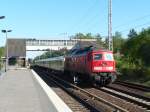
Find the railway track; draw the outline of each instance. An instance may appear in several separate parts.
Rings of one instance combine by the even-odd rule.
[[[110,92],[110,89],[107,88],[99,89],[91,87],[84,88],[80,88],[70,83],[66,82],[51,74],[51,76],[54,79],[55,83],[64,89],[69,88],[69,90],[65,90],[69,93],[74,94],[73,96],[74,96],[81,100],[81,101],[87,103],[85,104],[91,107],[91,108],[93,107],[96,109],[94,110],[107,112],[113,111],[130,112],[144,112],[148,111],[149,108],[137,103],[138,102],[134,102],[126,98],[123,98],[118,95],[114,94],[114,90]],[[50,74],[49,74],[46,72],[43,73],[46,74],[47,78],[48,78]],[[118,93],[122,94],[119,92],[118,92]],[[71,92],[68,92],[69,91]]]
[[[129,87],[124,85],[124,86],[120,84],[115,84],[117,83],[110,85],[106,87],[100,88],[99,89],[104,92],[108,93],[112,95],[120,98],[126,100],[126,101],[134,104],[147,110],[147,111],[150,110],[150,97],[147,97],[145,94],[146,91],[147,93],[147,88],[148,88],[147,86],[145,90],[144,87],[146,86],[140,86],[144,88],[142,89],[138,89],[138,87]],[[129,84],[132,85],[132,84],[133,83]]]
[[[47,79],[52,81],[58,86],[59,86],[64,89],[67,93],[71,94],[71,96],[72,96],[79,100],[79,102],[82,102],[85,106],[86,104],[88,108],[87,110],[91,112],[117,112],[119,111],[124,112],[128,112],[128,111],[122,108],[107,101],[106,100],[96,96],[96,95],[90,93],[70,83],[63,81],[65,80],[60,79],[57,77],[53,75],[52,74],[50,78],[50,74],[47,74],[47,72],[40,71],[40,75],[41,73],[44,77],[45,78],[42,78],[47,80]],[[35,71],[39,73],[39,71],[35,70]],[[77,111],[79,111],[78,109]]]
[[[127,82],[120,81],[116,81],[115,84],[121,85],[124,86],[135,89],[140,90],[144,92],[150,92],[150,87],[138,84],[131,83]]]
[[[150,102],[150,97],[146,95],[146,94],[150,93],[150,92],[146,92],[138,89],[136,87],[135,89],[128,87],[124,85],[114,84],[110,84],[112,85],[106,86],[108,89],[112,89],[119,92],[130,95],[131,96],[133,96],[137,98],[142,99],[148,102]]]
[[[77,100],[72,96],[70,95],[68,95],[68,93],[59,87],[55,81],[51,78],[47,76],[44,72],[40,71],[41,70],[34,69],[41,78],[50,86],[61,99],[74,111],[72,112],[92,112],[89,106],[85,104],[84,103]]]
[[[128,102],[133,103],[147,110],[147,111],[150,110],[150,102],[149,98],[141,96],[136,95],[135,97],[133,93],[128,93],[127,95],[127,92],[123,92],[119,90],[120,91],[117,90],[116,92],[116,90],[105,87],[102,88],[100,88],[100,90],[107,93],[122,99],[126,100]]]

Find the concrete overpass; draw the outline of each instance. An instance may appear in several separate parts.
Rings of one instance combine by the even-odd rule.
[[[9,38],[8,41],[8,45],[9,49],[8,51],[9,57],[19,57],[23,58],[21,57],[28,58],[34,58],[34,57],[42,54],[47,51],[55,50],[66,49],[70,50],[78,41],[96,41],[96,39],[79,39],[63,40],[45,40],[29,39],[21,39],[13,38]]]
[[[30,39],[26,39],[26,51],[46,51],[55,50],[59,50],[65,48],[69,50],[70,49],[78,42],[75,40],[42,40]]]
[[[47,51],[58,50],[62,49],[66,49],[70,50],[77,42],[77,40],[44,40],[30,39],[26,39],[26,58],[30,58],[34,59],[33,58],[42,54]]]

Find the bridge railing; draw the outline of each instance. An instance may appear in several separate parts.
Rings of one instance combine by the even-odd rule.
[[[72,46],[76,44],[78,42],[75,40],[27,40],[26,42],[26,46]]]

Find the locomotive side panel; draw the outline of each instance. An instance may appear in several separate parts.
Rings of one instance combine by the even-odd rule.
[[[71,79],[78,79],[80,80],[81,78],[86,79],[88,78],[89,79],[97,83],[102,85],[106,85],[114,81],[115,81],[116,77],[115,70],[115,62],[113,58],[113,54],[111,51],[95,50],[88,51],[84,52],[84,50],[77,50],[79,51],[73,54],[74,55],[69,55],[64,58],[65,57],[59,57],[42,60],[38,61],[40,62],[40,66],[43,66],[51,69],[64,71],[68,73],[64,75],[68,75],[68,77],[74,77]]]

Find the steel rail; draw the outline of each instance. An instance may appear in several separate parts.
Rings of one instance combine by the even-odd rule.
[[[109,106],[114,109],[115,109],[116,112],[129,112],[129,111],[114,104],[109,102],[110,101],[107,101],[104,99],[95,95],[88,92],[81,88],[77,87],[77,86],[63,80],[57,77],[58,76],[51,75],[51,77],[55,78],[55,79],[60,81],[64,83],[70,87],[74,88],[74,89],[78,90],[83,93],[89,96],[89,98],[90,96],[92,100],[96,100],[101,102],[108,106]],[[43,72],[47,74],[49,73]],[[63,86],[61,84],[58,85]],[[64,89],[66,88],[64,87],[63,87]]]
[[[138,84],[131,83],[127,82],[119,81],[117,81],[113,84],[118,84],[129,87],[135,89],[142,90],[143,91],[150,92],[150,87]]]

